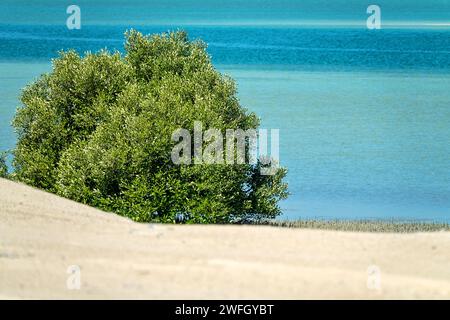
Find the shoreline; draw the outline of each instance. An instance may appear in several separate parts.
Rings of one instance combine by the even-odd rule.
[[[450,231],[450,224],[443,222],[428,222],[406,221],[387,220],[377,219],[357,219],[353,220],[347,219],[335,219],[331,220],[325,219],[298,219],[296,220],[275,220],[259,223],[255,223],[255,225],[266,225],[275,227],[296,228],[326,230],[357,232],[370,232],[403,233],[426,232],[431,232]]]

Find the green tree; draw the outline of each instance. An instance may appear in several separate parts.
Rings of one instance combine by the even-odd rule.
[[[6,163],[6,159],[7,153],[5,152],[0,152],[0,178],[7,178],[8,176],[8,168]]]
[[[282,181],[287,171],[281,168],[274,176],[263,176],[258,172],[261,164],[219,165],[175,165],[170,158],[174,143],[170,138],[176,129],[185,128],[193,132],[194,121],[201,121],[205,129],[212,127],[222,130],[257,128],[259,122],[256,116],[241,107],[237,98],[234,81],[215,70],[207,53],[205,44],[199,41],[190,42],[186,33],[181,31],[166,34],[147,36],[135,31],[126,32],[125,55],[103,51],[96,54],[87,53],[83,58],[74,51],[63,52],[53,62],[53,70],[24,89],[21,98],[23,107],[18,110],[13,124],[18,135],[18,143],[14,153],[15,176],[18,180],[77,201],[126,216],[138,221],[174,222],[180,220],[190,223],[222,223],[251,218],[271,218],[281,213],[277,202],[287,196],[287,185]]]

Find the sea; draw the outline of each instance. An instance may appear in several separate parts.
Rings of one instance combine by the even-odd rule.
[[[236,80],[241,105],[260,116],[262,129],[280,129],[280,164],[288,169],[289,197],[280,203],[283,212],[279,219],[373,219],[450,222],[450,1],[411,1],[408,8],[403,0],[381,1],[381,18],[391,19],[379,29],[367,29],[366,1],[269,1],[263,0],[231,1],[78,1],[81,12],[81,30],[69,30],[66,25],[68,1],[43,1],[39,2],[3,0],[0,6],[0,151],[14,148],[16,137],[10,123],[20,103],[18,97],[22,88],[42,74],[51,70],[51,60],[62,50],[75,49],[81,53],[103,49],[123,51],[124,32],[132,28],[147,34],[186,29],[191,40],[200,39],[207,43],[207,49],[216,68]]]

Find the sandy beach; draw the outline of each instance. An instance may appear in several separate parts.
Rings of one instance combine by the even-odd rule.
[[[361,233],[251,226],[169,225],[139,224],[114,214],[104,212],[13,182],[0,179],[0,297],[4,299],[40,298],[85,299],[97,298],[116,299],[122,298],[151,299],[328,299],[336,298],[365,299],[409,299],[413,298],[450,299],[450,232],[395,234]],[[80,267],[80,289],[67,288],[70,266]]]

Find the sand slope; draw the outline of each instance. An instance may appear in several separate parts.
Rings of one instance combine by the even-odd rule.
[[[113,214],[107,213],[18,184],[0,179],[0,298],[136,298],[143,299],[198,298],[247,298],[251,299],[270,298],[450,298],[450,232],[411,234],[374,234],[248,226],[182,226],[138,224]],[[81,289],[69,290],[66,283],[69,276],[67,270],[72,264],[81,267]],[[373,271],[368,277],[368,266]]]

